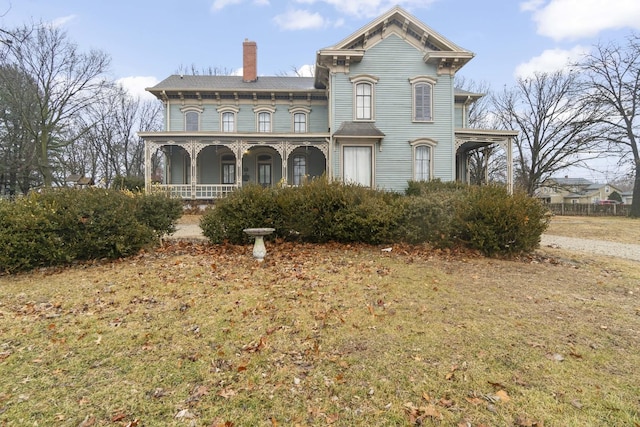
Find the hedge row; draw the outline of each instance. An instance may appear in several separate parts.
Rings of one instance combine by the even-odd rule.
[[[512,254],[531,251],[538,246],[540,237],[548,224],[547,210],[537,201],[523,194],[510,195],[502,187],[475,187],[454,183],[431,182],[427,183],[409,183],[407,196],[317,179],[299,187],[279,188],[264,188],[254,185],[246,186],[218,201],[214,207],[205,212],[200,224],[205,236],[213,243],[228,241],[234,243],[245,243],[251,240],[242,230],[246,228],[271,227],[276,228],[275,237],[312,242],[360,242],[372,244],[402,242],[413,243],[428,243],[436,247],[449,247],[460,245],[479,250],[487,255]]]
[[[175,231],[175,221],[182,215],[182,203],[162,195],[152,195],[94,188],[84,189],[69,189],[33,193],[13,201],[0,201],[0,272],[13,272],[27,270],[42,266],[58,265],[80,260],[108,258],[112,259],[130,255],[157,241],[160,236]]]

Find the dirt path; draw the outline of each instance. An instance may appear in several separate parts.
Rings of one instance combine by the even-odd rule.
[[[600,255],[612,256],[622,258],[640,261],[640,245],[634,244],[619,243],[601,240],[584,239],[546,234],[543,234],[540,245],[554,248],[558,248],[573,251],[585,252]]]

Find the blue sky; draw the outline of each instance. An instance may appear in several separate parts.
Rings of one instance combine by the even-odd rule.
[[[178,70],[180,66],[201,68],[214,67],[237,72],[242,66],[242,43],[245,38],[258,42],[258,75],[271,75],[291,72],[293,68],[303,70],[314,63],[316,50],[335,44],[395,5],[403,7],[427,25],[456,44],[475,53],[475,58],[459,72],[465,78],[488,83],[494,91],[513,84],[515,77],[537,71],[549,71],[564,67],[599,42],[622,41],[632,31],[640,31],[640,0],[301,0],[108,0],[0,0],[0,25],[5,29],[34,22],[44,22],[61,26],[82,50],[100,49],[112,57],[111,74],[134,92],[139,93]]]

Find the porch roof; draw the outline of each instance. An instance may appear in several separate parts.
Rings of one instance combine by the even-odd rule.
[[[456,148],[466,151],[472,150],[490,144],[507,142],[518,135],[518,131],[500,130],[462,128],[457,128],[455,131]]]
[[[343,122],[338,130],[334,133],[334,137],[349,138],[370,138],[381,139],[386,135],[376,127],[374,123],[370,122]]]

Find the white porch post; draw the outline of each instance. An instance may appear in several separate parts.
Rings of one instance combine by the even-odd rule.
[[[513,189],[514,185],[513,178],[513,161],[512,144],[512,140],[509,136],[506,143],[507,167],[507,187],[509,194],[513,194]]]

